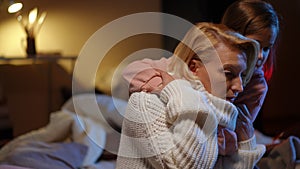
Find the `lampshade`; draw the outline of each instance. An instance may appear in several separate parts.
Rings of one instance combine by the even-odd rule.
[[[17,2],[11,1],[8,8],[8,12],[11,13],[15,13],[21,10],[23,6],[23,5],[21,2]]]

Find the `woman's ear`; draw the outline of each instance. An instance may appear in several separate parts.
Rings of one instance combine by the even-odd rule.
[[[189,68],[194,74],[198,68],[199,68],[201,63],[200,62],[199,60],[195,59],[191,59],[188,65]]]

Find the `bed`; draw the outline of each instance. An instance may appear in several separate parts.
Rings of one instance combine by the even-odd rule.
[[[102,94],[88,94],[83,94],[75,95],[62,106],[61,110],[51,113],[49,123],[45,126],[41,128],[22,135],[14,139],[1,148],[0,153],[0,169],[20,169],[24,168],[55,169],[79,168],[90,169],[111,169],[115,168],[116,158],[119,142],[123,115],[127,105],[127,101]]]
[[[117,152],[118,150],[123,117],[127,105],[127,101],[109,96],[104,94],[81,94],[74,96],[63,105],[61,110],[51,113],[50,120],[48,125],[20,136],[14,139],[1,148],[0,153],[0,169],[54,169],[114,169],[116,165]],[[273,149],[259,161],[258,166],[262,169],[270,169],[276,167],[281,168],[298,168],[300,163],[300,139],[296,137],[291,136]],[[264,136],[260,133],[256,133],[258,143],[266,144],[272,140],[271,138]]]

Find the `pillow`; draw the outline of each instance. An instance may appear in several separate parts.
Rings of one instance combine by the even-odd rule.
[[[127,106],[127,101],[109,96],[110,95],[100,94],[87,93],[83,94],[79,94],[74,96],[70,99],[62,106],[62,110],[68,111],[70,112],[82,114],[86,116],[92,117],[95,121],[101,123],[105,126],[108,131],[110,131],[112,127],[117,126],[115,127],[121,128],[125,111]],[[76,103],[76,110],[75,112],[74,103]]]

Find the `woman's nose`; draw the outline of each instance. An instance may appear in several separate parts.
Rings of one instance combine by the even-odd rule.
[[[243,91],[243,85],[242,78],[240,77],[238,77],[234,79],[232,85],[231,89],[232,87],[232,89],[235,93],[239,93]]]

